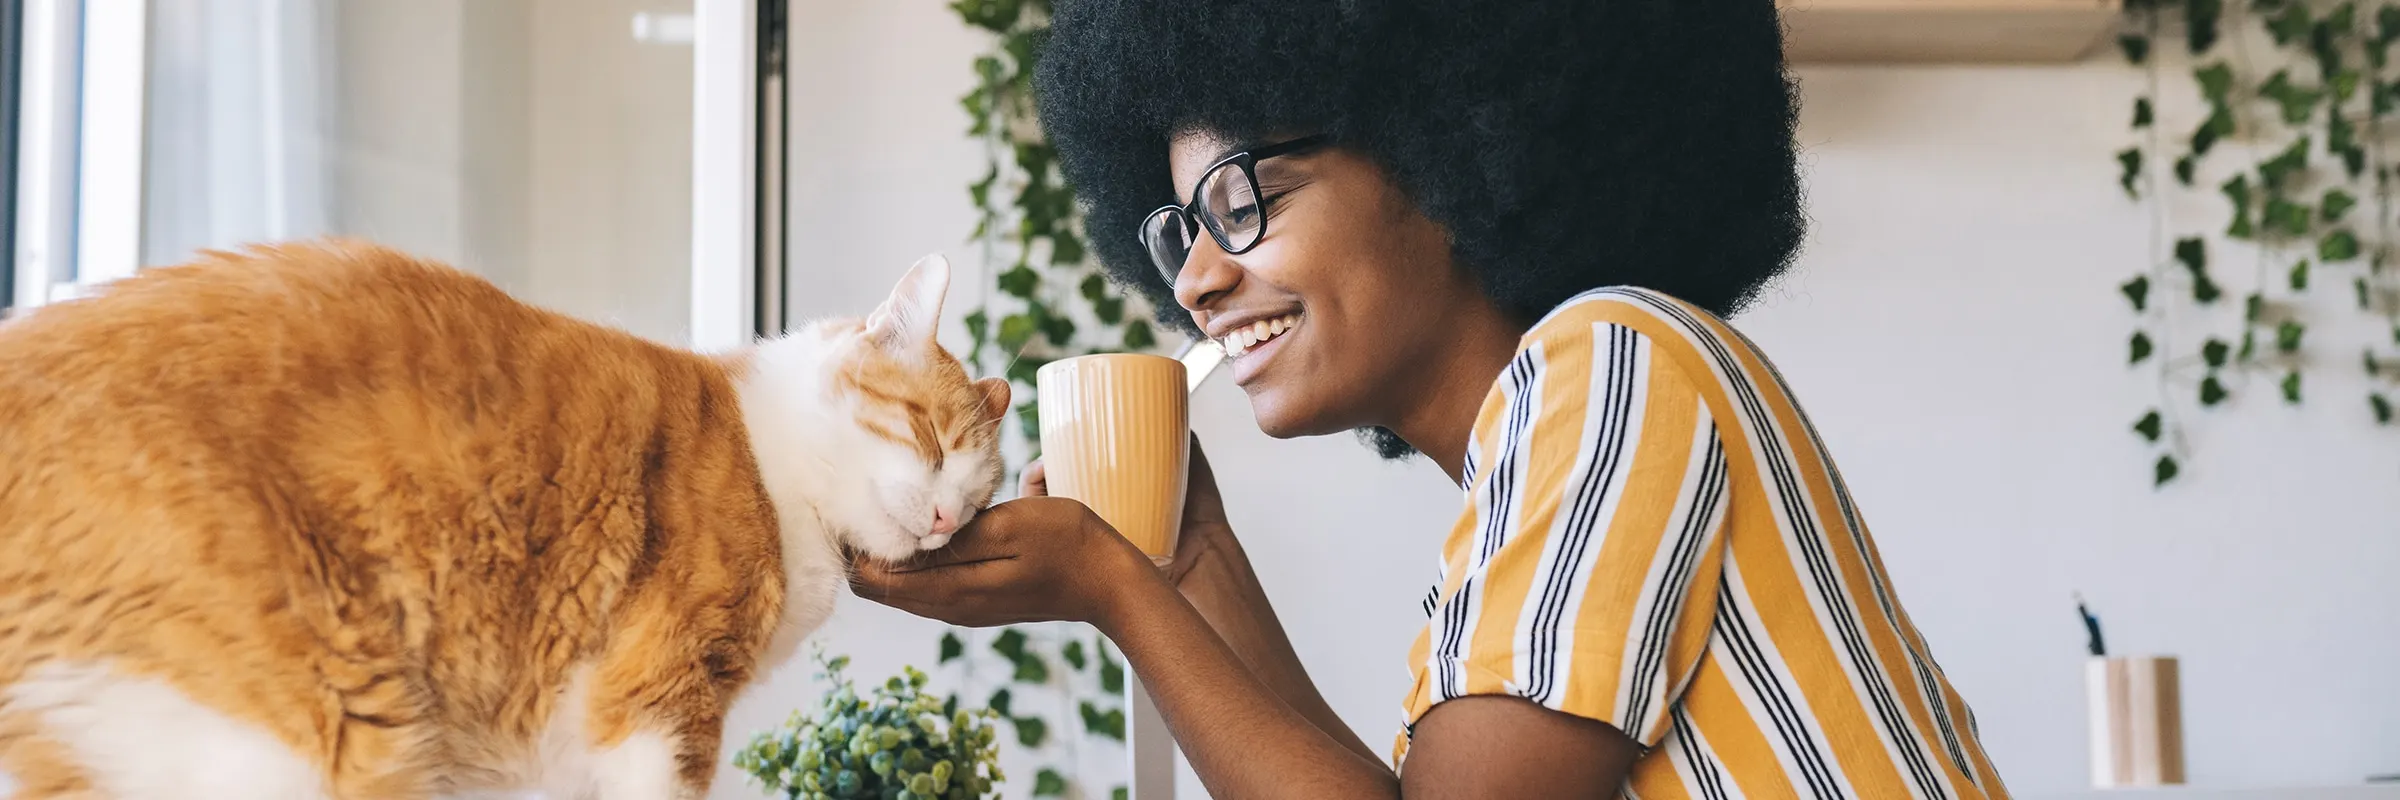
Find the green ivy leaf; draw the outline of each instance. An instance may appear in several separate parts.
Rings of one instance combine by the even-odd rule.
[[[986,704],[989,709],[1003,716],[1007,716],[1013,713],[1012,709],[1013,697],[1010,690],[1006,688],[1000,688],[993,693]]]
[[[1026,654],[1028,639],[1024,633],[1014,628],[1004,630],[993,642],[991,649],[1012,661],[1018,660]]]
[[[2389,84],[2378,81],[2371,81],[2373,88],[2369,95],[2371,116],[2382,117],[2394,109],[2394,90],[2400,90],[2400,84]],[[2378,46],[2377,54],[2383,52]]]
[[[1051,264],[1056,265],[1074,265],[1082,263],[1085,258],[1086,250],[1081,239],[1068,231],[1060,230],[1052,236],[1052,253]]]
[[[1096,303],[1107,296],[1107,284],[1102,275],[1096,273],[1087,276],[1079,285],[1079,293],[1086,300]]]
[[[2120,292],[2128,298],[2137,312],[2146,311],[2146,300],[2150,285],[2147,276],[2138,276],[2120,286]]]
[[[1104,693],[1115,695],[1125,692],[1125,675],[1122,665],[1110,655],[1105,646],[1095,647],[1099,656],[1100,685]]]
[[[2205,363],[2213,369],[2224,366],[2230,352],[2230,346],[2221,339],[2212,337],[2207,339],[2202,348],[2202,355]]]
[[[2391,423],[2393,418],[2393,407],[2391,402],[2385,395],[2378,393],[2369,394],[2370,406],[2378,424],[2387,425]]]
[[[1025,265],[1019,265],[997,276],[997,287],[1005,293],[1019,298],[1030,299],[1039,283],[1039,275]]]
[[[2154,348],[2152,340],[2143,332],[2138,330],[2132,334],[2129,344],[2129,364],[2139,364],[2153,354]]]
[[[1044,797],[1064,796],[1067,789],[1067,783],[1065,778],[1053,769],[1043,768],[1038,771],[1034,787],[1032,791],[1033,796]]]
[[[965,316],[963,321],[970,335],[970,342],[969,354],[980,354],[988,340],[989,330],[989,319],[984,309],[978,308]]]
[[[2266,189],[2271,193],[2281,191],[2288,179],[2305,169],[2311,139],[2303,134],[2275,156],[2259,164],[2258,169]]]
[[[968,24],[997,33],[1004,33],[1015,23],[1021,10],[1021,0],[957,0],[949,6]]]
[[[2234,73],[2225,61],[2216,61],[2194,71],[2194,77],[2201,88],[2203,97],[2212,105],[2222,106],[2227,104],[2234,77]]]
[[[2162,432],[2163,421],[2160,413],[2156,410],[2150,410],[2133,426],[2133,430],[2147,441],[2154,443],[2158,440]]]
[[[2129,198],[2138,198],[2139,194],[2136,188],[2136,181],[2140,173],[2143,160],[2142,150],[2135,148],[2128,148],[2117,153],[2117,159],[2120,166],[2119,185]]]
[[[2199,275],[2204,274],[2207,264],[2206,246],[2203,240],[2196,237],[2188,237],[2177,240],[2173,247],[2174,258],[2194,274]]]
[[[2138,129],[2150,127],[2154,121],[2154,110],[2149,98],[2145,96],[2136,99],[2133,114],[2132,127]]]
[[[2187,43],[2192,54],[2196,56],[2206,53],[2218,39],[2218,24],[2222,11],[2222,0],[2186,0]]]
[[[2336,74],[2332,80],[2333,94],[2337,105],[2348,101],[2356,94],[2362,79],[2361,73],[2356,70],[2345,70]]]
[[[2281,392],[2287,404],[2298,404],[2301,400],[2301,377],[2299,372],[2295,370],[2287,373],[2280,383]]]
[[[1136,319],[1126,322],[1123,338],[1124,350],[1132,352],[1145,352],[1156,346],[1156,340],[1149,324],[1145,320]]]
[[[2277,70],[2257,90],[2258,95],[2278,104],[2284,123],[2291,125],[2299,125],[2307,120],[2324,94],[2321,89],[2302,87],[2291,82],[2288,70]]]
[[[2138,65],[2146,62],[2150,48],[2150,40],[2145,36],[2128,34],[2118,36],[2118,43],[2122,52],[2129,63]]]
[[[2266,231],[2295,237],[2307,234],[2313,210],[2305,205],[2292,202],[2281,197],[2270,197],[2263,210],[2262,225]]]
[[[1129,800],[1129,788],[1124,786],[1119,786],[1111,789],[1111,800]]]
[[[2256,343],[2255,330],[2245,330],[2241,344],[2235,359],[2242,361],[2248,361],[2254,356]]]
[[[1009,381],[1031,387],[1038,385],[1038,370],[1049,363],[1051,359],[1041,357],[1020,355],[1011,361],[1004,375]]]
[[[1015,659],[1015,668],[1011,678],[1014,682],[1026,684],[1040,685],[1048,682],[1050,674],[1047,664],[1038,654],[1028,652]]]
[[[2305,331],[2305,326],[2294,320],[2285,320],[2278,325],[2276,331],[2276,346],[2279,351],[2287,353],[2295,352],[2300,349]]]
[[[953,632],[945,632],[939,642],[939,656],[936,663],[943,664],[963,656],[963,641]]]
[[[2205,407],[2212,407],[2222,402],[2229,396],[2219,377],[2212,373],[2204,377],[2199,388],[2199,402]]]
[[[2245,297],[2245,321],[2253,323],[2257,322],[2264,312],[2264,299],[2262,294],[2254,292]]]
[[[2179,468],[2175,459],[2168,455],[2161,455],[2154,467],[2154,487],[2161,486],[2174,479],[2179,473]]]
[[[1080,713],[1086,729],[1095,734],[1122,742],[1126,737],[1126,718],[1124,712],[1120,709],[1101,710],[1088,700],[1080,703]]]
[[[2353,180],[2361,175],[2365,167],[2366,152],[2363,147],[2353,144],[2338,151],[2346,172]]]
[[[1036,321],[1029,314],[1012,314],[1002,319],[996,339],[998,345],[1003,354],[1013,356],[1020,353],[1030,341],[1037,331]]]
[[[2345,229],[2331,232],[2319,240],[2318,253],[2320,260],[2332,262],[2347,261],[2357,258],[2360,253],[2360,243],[2351,231]]]
[[[1108,297],[1094,302],[1093,311],[1096,318],[1102,323],[1108,325],[1117,325],[1123,321],[1125,301],[1122,297]]]
[[[2205,156],[2213,147],[2216,142],[2231,135],[2234,131],[2234,120],[2229,109],[2223,105],[2214,105],[2210,115],[2192,132],[2189,143],[2193,156]]]
[[[1034,317],[1038,326],[1051,345],[1057,347],[1065,347],[1070,343],[1077,328],[1074,322],[1065,315],[1054,312],[1046,305],[1037,301],[1029,304],[1029,311]]]
[[[2389,5],[2383,5],[2378,8],[2376,16],[2376,41],[2385,45],[2400,40],[2400,7]]]
[[[1012,717],[1020,744],[1027,748],[1039,748],[1047,737],[1047,721],[1038,717]]]
[[[2179,184],[2188,187],[2192,185],[2195,179],[2196,163],[2196,156],[2188,154],[2177,159],[2173,167],[2175,176]]]
[[[2305,4],[2294,3],[2285,7],[2281,13],[2270,18],[2267,23],[2267,27],[2277,45],[2288,45],[2293,41],[2310,34],[2314,25]]]
[[[1084,670],[1088,663],[1082,641],[1074,639],[1063,646],[1061,656],[1074,670],[1079,671]]]
[[[2322,219],[2327,222],[2336,222],[2351,209],[2355,207],[2357,202],[2355,197],[2339,187],[2329,189],[2323,194],[2319,207]]]
[[[2196,277],[2194,284],[2194,297],[2197,302],[2204,305],[2213,303],[2223,295],[2222,289],[2207,276],[2203,274]]]
[[[1037,402],[1028,401],[1019,405],[1016,410],[1019,421],[1021,433],[1027,441],[1038,442],[1041,436],[1040,420]]]
[[[2356,301],[2360,311],[2371,310],[2371,295],[2368,283],[2364,277],[2354,278],[2353,287]]]
[[[2306,260],[2302,260],[2295,263],[2288,273],[2288,283],[2291,289],[2296,292],[2306,291],[2308,284],[2310,262]]]
[[[2362,365],[2367,376],[2371,379],[2380,377],[2381,366],[2372,349],[2362,350]]]

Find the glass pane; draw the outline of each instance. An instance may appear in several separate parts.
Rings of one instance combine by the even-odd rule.
[[[185,261],[197,249],[331,234],[362,237],[478,272],[529,302],[678,343],[689,331],[692,54],[689,42],[651,35],[661,14],[689,14],[691,4],[643,0],[151,0],[143,264]]]

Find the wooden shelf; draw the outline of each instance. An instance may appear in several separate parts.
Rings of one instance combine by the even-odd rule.
[[[1795,64],[1884,63],[2068,63],[2086,56],[2115,28],[2121,0],[1778,0],[1787,30],[1787,60]]]

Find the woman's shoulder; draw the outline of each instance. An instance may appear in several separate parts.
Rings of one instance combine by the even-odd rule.
[[[1529,329],[1520,345],[1521,350],[1540,346],[1553,349],[1568,345],[1587,346],[1597,337],[1612,335],[1633,337],[1654,348],[1662,348],[1676,356],[1676,361],[1703,360],[1749,348],[1746,341],[1726,322],[1709,311],[1664,293],[1631,285],[1592,288],[1569,298],[1547,313]]]

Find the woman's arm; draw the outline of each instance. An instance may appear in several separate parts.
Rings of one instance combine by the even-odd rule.
[[[1165,571],[1169,581],[1258,679],[1286,704],[1347,748],[1379,762],[1383,757],[1340,719],[1311,680],[1294,649],[1225,514],[1222,498],[1204,451],[1194,435],[1179,539],[1173,561]],[[1021,490],[1024,497],[1047,496],[1046,469],[1038,460],[1023,470]]]
[[[1276,696],[1345,747],[1378,763],[1383,757],[1363,741],[1328,705],[1297,655],[1247,557],[1230,528],[1187,531],[1187,535],[1207,537],[1202,548],[1196,548],[1175,583],[1182,596],[1223,641]]]
[[[1187,599],[1137,551],[1080,503],[1034,497],[994,506],[923,563],[897,566],[859,562],[854,586],[863,598],[970,627],[1061,619],[1091,622],[1117,643],[1155,701],[1182,750],[1214,797],[1385,798],[1402,796],[1402,782],[1377,757],[1359,752],[1299,712],[1257,675]],[[1615,797],[1636,750],[1630,741],[1605,724],[1572,718],[1515,698],[1469,698],[1444,704],[1419,723],[1406,786],[1411,797]]]

